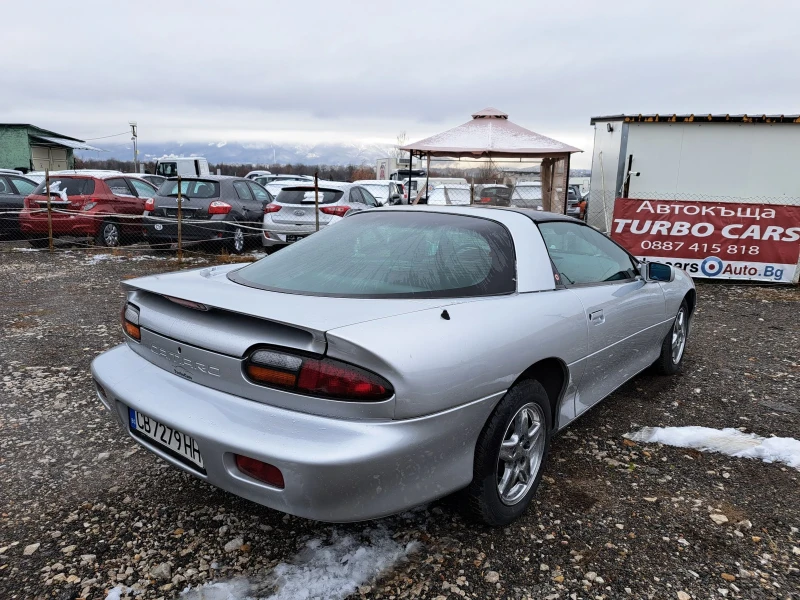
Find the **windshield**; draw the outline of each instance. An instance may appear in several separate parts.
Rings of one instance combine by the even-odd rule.
[[[230,279],[241,284],[273,291],[311,295],[360,298],[444,298],[484,296],[513,293],[515,289],[515,258],[511,236],[503,226],[487,219],[460,215],[408,212],[362,212],[354,215],[268,257],[229,274]]]
[[[285,188],[277,194],[276,202],[283,204],[315,204],[315,190],[307,188]],[[344,193],[340,190],[319,189],[319,204],[331,204],[337,202]]]
[[[65,191],[67,196],[84,195],[92,194],[94,191],[94,180],[90,178],[65,178],[61,179],[50,177],[50,192],[54,194],[58,194]],[[37,195],[44,195],[45,183],[43,180],[36,188],[33,193]]]
[[[360,184],[365,188],[375,197],[385,199],[389,197],[389,185],[373,184]]]
[[[470,204],[470,189],[467,187],[444,186],[435,188],[428,196],[428,205],[466,205]]]
[[[214,198],[219,197],[220,193],[219,183],[215,181],[182,179],[181,184],[181,194],[193,198]],[[178,190],[178,180],[170,180],[163,183],[158,191],[158,195],[163,196],[177,196]]]
[[[159,162],[156,169],[156,174],[165,177],[173,177],[178,175],[177,164],[176,162]]]

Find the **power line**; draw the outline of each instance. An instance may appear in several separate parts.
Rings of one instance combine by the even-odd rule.
[[[123,135],[127,135],[131,133],[130,131],[126,131],[121,133],[104,136],[93,138],[86,138],[85,141],[91,141],[100,139],[104,139]]]

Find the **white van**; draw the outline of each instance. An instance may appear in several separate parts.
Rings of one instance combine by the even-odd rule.
[[[185,177],[208,176],[210,172],[207,160],[201,157],[164,157],[157,160],[155,174],[164,177],[174,177],[178,176]]]

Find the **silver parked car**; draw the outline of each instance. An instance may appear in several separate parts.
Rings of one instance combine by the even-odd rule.
[[[382,208],[353,214],[338,224],[257,262],[219,266],[124,281],[127,296],[121,313],[125,343],[97,357],[91,365],[99,399],[129,436],[165,461],[211,484],[274,509],[317,520],[341,522],[378,518],[458,491],[468,512],[491,525],[505,525],[523,514],[538,486],[553,435],[625,382],[652,365],[666,375],[680,370],[696,299],[692,279],[683,271],[664,264],[639,262],[609,238],[573,218],[544,212],[508,208],[419,206]]]
[[[302,184],[282,188],[273,202],[265,207],[263,223],[263,243],[266,248],[280,247],[300,240],[316,231],[317,218],[315,188],[313,184]],[[324,181],[318,182],[319,206],[318,220],[320,230],[341,220],[350,212],[356,212],[379,206],[378,200],[362,185]]]
[[[374,196],[380,206],[402,204],[402,189],[400,184],[393,180],[356,180],[354,183],[362,186]]]

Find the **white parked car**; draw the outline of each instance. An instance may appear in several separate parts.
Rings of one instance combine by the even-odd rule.
[[[306,183],[282,188],[274,201],[265,206],[263,243],[266,248],[278,247],[301,240],[316,231],[317,214],[315,210],[316,195],[314,186]],[[324,181],[318,183],[319,219],[320,230],[339,221],[347,214],[379,206],[378,201],[365,187],[355,184]]]
[[[446,184],[436,186],[430,191],[426,203],[422,197],[419,203],[433,205],[470,205],[470,186],[461,184]]]
[[[402,189],[399,183],[393,180],[359,180],[354,183],[362,186],[368,190],[376,199],[381,206],[390,205],[401,204],[402,200]]]
[[[253,180],[258,177],[265,176],[269,176],[273,174],[267,170],[255,170],[248,172],[245,176],[245,178]]]

